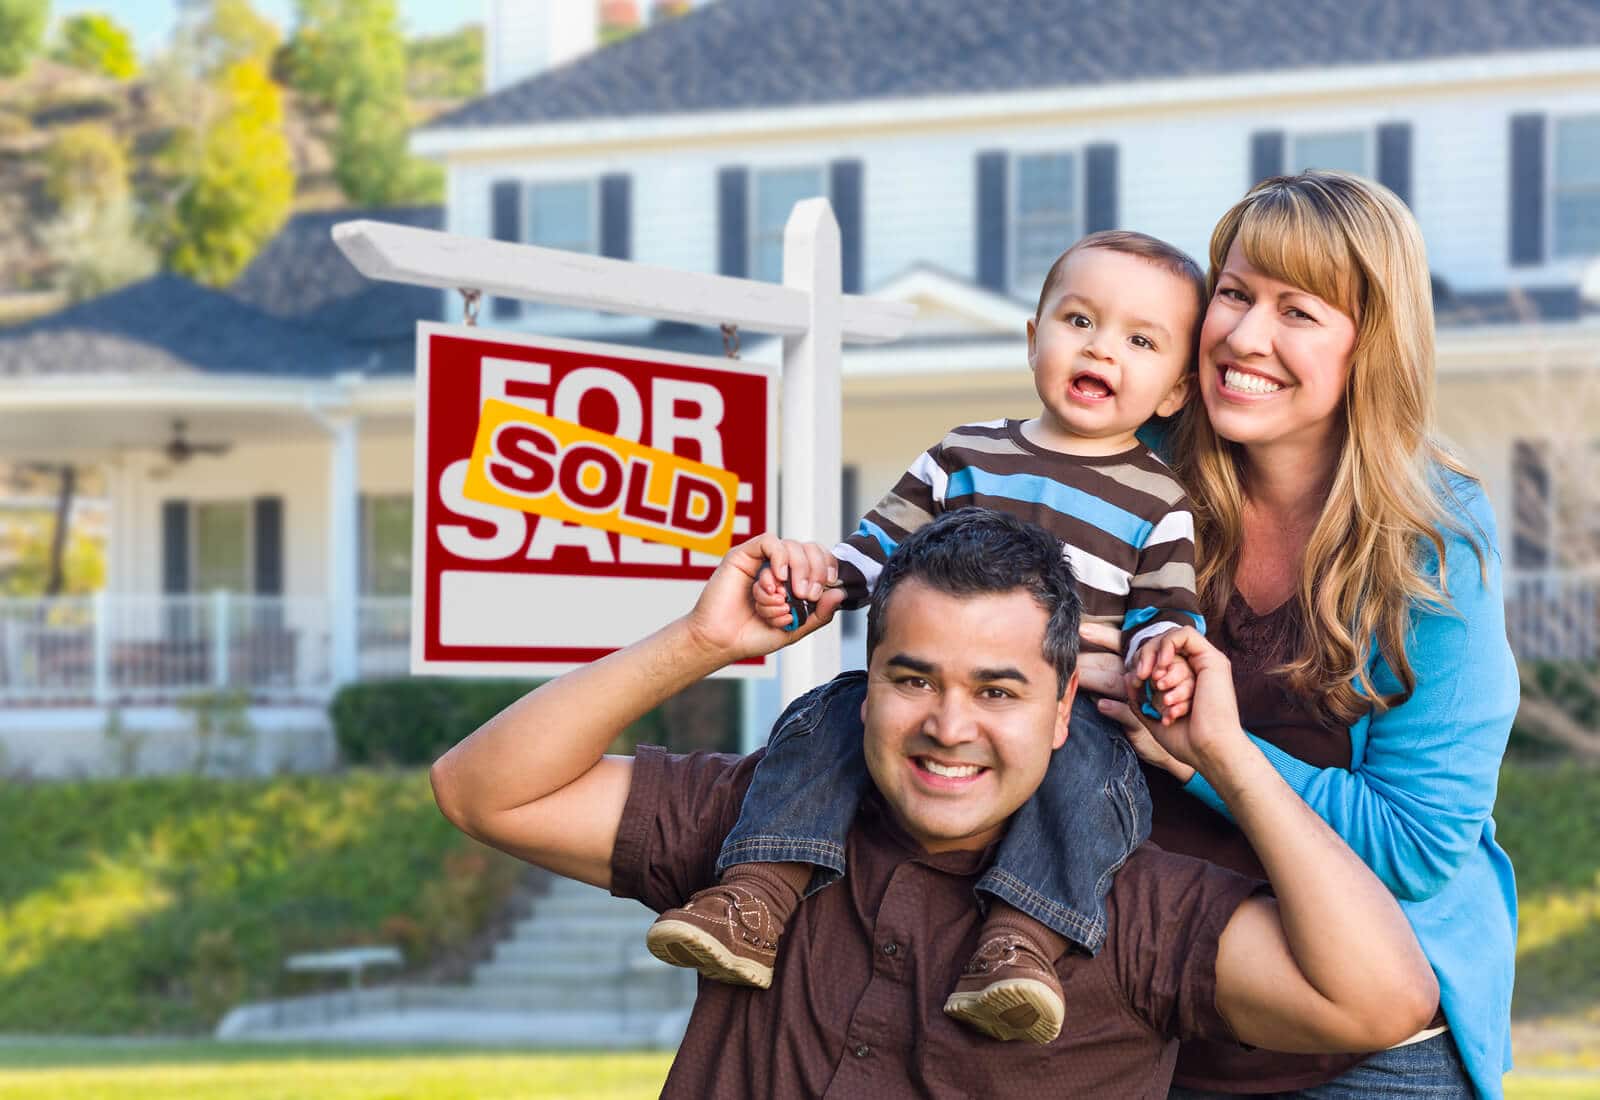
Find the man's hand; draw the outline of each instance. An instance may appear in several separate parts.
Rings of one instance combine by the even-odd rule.
[[[714,572],[686,621],[691,639],[722,664],[774,652],[828,624],[846,596],[842,589],[825,587],[838,576],[830,554],[817,544],[805,544],[765,534],[732,548]],[[775,584],[781,601],[783,579],[788,579],[796,597],[815,602],[815,610],[804,625],[795,630],[784,630],[788,612],[785,604],[785,623],[774,624],[755,596],[768,583]]]

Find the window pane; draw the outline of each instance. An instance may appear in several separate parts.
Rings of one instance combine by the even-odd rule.
[[[1588,185],[1600,186],[1600,115],[1558,120],[1555,125],[1555,186],[1559,188]]]
[[[205,593],[220,589],[236,593],[249,593],[252,589],[248,575],[248,504],[241,501],[198,503],[194,505],[196,559],[194,591]]]
[[[753,278],[774,282],[782,282],[782,268],[783,244],[781,235],[767,235],[756,240],[754,246]]]
[[[1313,168],[1341,170],[1363,175],[1369,174],[1366,158],[1367,136],[1361,131],[1296,136],[1293,143],[1294,153],[1291,171],[1298,172]]]
[[[1600,255],[1600,185],[1582,191],[1558,192],[1554,196],[1552,252],[1557,257]]]
[[[596,251],[592,238],[591,187],[587,182],[553,184],[538,184],[529,188],[530,224],[529,242],[541,246],[591,253]]]
[[[1077,158],[1071,154],[1045,154],[1017,158],[1018,189],[1012,286],[1016,293],[1026,296],[1034,295],[1051,264],[1079,236]]]
[[[411,577],[412,500],[410,496],[368,497],[364,534],[364,576],[363,595],[402,596],[409,594]]]
[[[805,199],[820,196],[826,193],[820,168],[794,168],[758,172],[755,177],[755,215],[751,241],[753,278],[776,282],[782,280],[782,253],[784,229],[794,204]]]

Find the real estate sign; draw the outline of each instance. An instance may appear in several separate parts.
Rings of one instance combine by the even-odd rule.
[[[775,380],[766,367],[730,360],[425,323],[418,329],[414,512],[412,671],[420,673],[539,675],[556,674],[619,649],[688,610],[728,545],[775,527]],[[730,675],[765,675],[774,666],[770,657],[733,667]]]

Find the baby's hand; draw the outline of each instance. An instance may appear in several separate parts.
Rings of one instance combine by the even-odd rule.
[[[1187,659],[1178,653],[1171,639],[1174,631],[1147,642],[1140,647],[1130,678],[1140,685],[1147,699],[1159,707],[1161,724],[1169,726],[1188,714],[1195,687],[1195,675]]]
[[[752,601],[759,616],[770,626],[777,629],[792,629],[798,626],[789,604],[789,593],[785,591],[785,579],[795,599],[815,605],[826,589],[838,584],[837,564],[829,550],[817,543],[806,543],[795,540],[781,540],[768,556],[767,563],[752,584]]]

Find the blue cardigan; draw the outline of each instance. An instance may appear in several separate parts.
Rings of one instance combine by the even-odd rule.
[[[1417,681],[1411,698],[1383,713],[1364,716],[1351,727],[1352,768],[1315,768],[1252,734],[1252,739],[1300,796],[1324,818],[1397,896],[1438,978],[1443,1011],[1479,1098],[1501,1100],[1502,1076],[1511,1066],[1510,1026],[1517,906],[1513,871],[1506,853],[1495,843],[1492,813],[1501,763],[1520,694],[1519,676],[1506,637],[1500,561],[1492,511],[1478,483],[1451,475],[1445,478],[1468,536],[1444,530],[1450,610],[1415,609],[1406,649]],[[1400,683],[1385,661],[1375,656],[1368,666],[1373,684],[1384,694],[1399,690]],[[1197,773],[1185,788],[1219,811],[1227,812],[1213,788]],[[1483,551],[1486,579],[1481,577],[1473,542]],[[1429,550],[1431,575],[1438,578],[1438,558]]]

